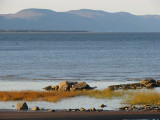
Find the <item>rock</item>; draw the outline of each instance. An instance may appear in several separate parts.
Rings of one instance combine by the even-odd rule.
[[[146,87],[140,83],[132,83],[134,84],[130,84],[135,87],[137,88],[135,89],[143,89],[141,88]]]
[[[109,86],[107,90],[112,91],[117,90],[113,87],[115,86]]]
[[[32,108],[33,111],[37,111],[40,110],[39,107],[36,106]]]
[[[90,109],[87,109],[86,112],[90,112]]]
[[[48,112],[55,112],[55,110],[53,109],[49,109]]]
[[[143,111],[144,109],[144,107],[139,107],[138,109],[139,111]]]
[[[130,88],[129,85],[122,85],[122,89],[125,90],[129,89]]]
[[[155,107],[152,109],[156,110],[160,110],[160,108],[159,107]]]
[[[64,109],[57,109],[58,112],[64,112],[66,110]]]
[[[76,111],[81,111],[78,109],[76,109]]]
[[[22,102],[24,103],[17,103],[17,110],[28,110],[28,104],[27,106],[26,102]]]
[[[72,109],[68,109],[65,111],[69,112],[73,110]]]
[[[80,111],[85,111],[85,109],[84,108],[80,108]]]
[[[156,87],[160,87],[160,81],[159,79],[156,83]]]
[[[73,88],[73,85],[72,85],[69,90],[72,91],[76,91],[78,89]]]
[[[68,109],[64,109],[64,112],[68,112]]]
[[[40,110],[45,110],[42,108],[40,108]]]
[[[68,81],[70,85],[74,85],[79,83],[78,82],[74,82]]]
[[[98,106],[100,107],[106,107],[106,105],[102,104],[100,105]]]
[[[71,110],[72,112],[81,111],[79,109],[73,109]]]
[[[123,111],[128,109],[130,107],[126,106],[125,106],[118,108],[119,111]]]
[[[125,110],[130,111],[136,111],[140,109],[136,107],[137,106],[132,105],[129,107],[125,108]]]
[[[55,85],[57,86],[52,86],[51,90],[58,90],[59,89],[59,85]]]
[[[90,87],[87,83],[86,85],[86,82],[79,82],[78,85],[83,89],[90,89]]]
[[[145,110],[146,109],[150,109],[151,107],[151,105],[144,105]]]
[[[138,87],[136,85],[132,84],[130,84],[129,88],[132,89],[136,89]]]
[[[151,88],[155,87],[155,85],[151,83],[147,84],[144,86],[147,88]]]
[[[76,90],[89,89],[90,88],[89,85],[88,85],[84,82],[80,82],[80,83],[72,85],[72,89],[70,90]]]
[[[95,108],[91,108],[90,111],[96,111],[96,109]]]
[[[142,82],[140,83],[145,85],[151,83],[156,83],[156,81],[155,80],[151,78],[147,78],[147,79],[140,81]]]
[[[87,84],[84,82],[79,82],[79,83],[72,85],[73,86],[69,89],[74,91],[77,90],[84,90],[93,89],[97,87],[91,87]]]
[[[154,79],[150,78],[143,80],[139,83],[125,84],[117,85],[113,85],[108,87],[107,90],[111,90],[112,91],[120,89],[126,90],[131,89],[141,89],[145,87],[145,88],[149,88],[160,87],[160,81],[155,81]]]
[[[68,109],[61,109],[58,111],[63,112],[68,112]]]
[[[144,79],[143,81],[142,79],[141,84],[145,85],[147,83]]]
[[[50,86],[46,86],[48,87],[42,88],[48,91],[49,91],[53,88]]]
[[[129,89],[138,89],[142,88],[140,83],[134,83],[132,84],[127,84],[129,85]]]
[[[67,81],[64,81],[60,82],[59,86],[59,90],[65,91],[70,90],[71,84]]]
[[[134,109],[137,108],[133,105],[132,105],[129,107]]]
[[[102,112],[104,110],[102,109],[97,109],[97,112]]]
[[[63,91],[67,91],[71,90],[69,91],[74,90],[90,90],[95,88],[97,87],[91,87],[87,84],[84,82],[78,82],[80,83],[77,82],[64,81],[60,82],[60,84],[55,86],[48,86],[42,89],[44,89],[48,91],[52,91],[51,90],[53,91],[58,90]]]
[[[114,85],[113,88],[114,86],[114,90],[118,90],[120,87],[120,85]]]

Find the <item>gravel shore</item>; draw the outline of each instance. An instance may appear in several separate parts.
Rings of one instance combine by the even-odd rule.
[[[1,110],[0,115],[0,120],[54,120],[52,119],[57,120],[118,120],[139,119],[137,120],[141,119],[152,120],[154,119],[159,120],[160,118],[160,113],[158,112],[123,112],[110,111],[102,112],[29,112],[31,111],[27,112],[21,111],[20,112],[14,111]]]

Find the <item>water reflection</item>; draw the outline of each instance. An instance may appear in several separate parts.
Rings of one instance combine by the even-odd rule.
[[[37,106],[41,108],[48,109],[75,109],[83,107],[83,108],[88,109],[93,108],[93,107],[97,109],[101,109],[102,108],[98,107],[100,104],[104,104],[108,106],[102,109],[105,110],[117,110],[115,109],[119,107],[123,104],[120,103],[121,100],[119,99],[114,99],[110,100],[104,99],[97,99],[88,97],[78,96],[80,97],[75,97],[66,99],[62,99],[62,100],[56,103],[50,102],[39,101],[27,102],[27,104],[29,108],[34,108],[32,107]],[[22,101],[11,101],[7,102],[0,102],[0,109],[16,109],[16,104],[20,102],[24,102]]]

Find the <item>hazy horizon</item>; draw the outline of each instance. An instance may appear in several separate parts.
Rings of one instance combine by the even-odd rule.
[[[26,9],[32,8],[43,9],[48,9],[59,12],[64,12],[72,10],[87,9],[97,10],[101,10],[107,12],[115,13],[116,12],[127,12],[136,15],[160,15],[159,10],[160,12],[160,1],[158,0],[128,0],[118,0],[120,1],[114,0],[91,0],[76,0],[78,1],[72,0],[50,0],[40,1],[39,3],[39,0],[11,0],[13,1],[7,0],[0,0],[0,14],[10,14],[15,13],[21,10]]]

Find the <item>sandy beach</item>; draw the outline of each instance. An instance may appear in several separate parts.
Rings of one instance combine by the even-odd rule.
[[[158,112],[118,112],[114,111],[100,112],[23,112],[3,111],[5,112],[0,112],[0,120],[54,120],[52,119],[57,120],[117,120],[140,119],[145,119],[150,120],[154,119],[159,120],[160,118],[160,113]]]

